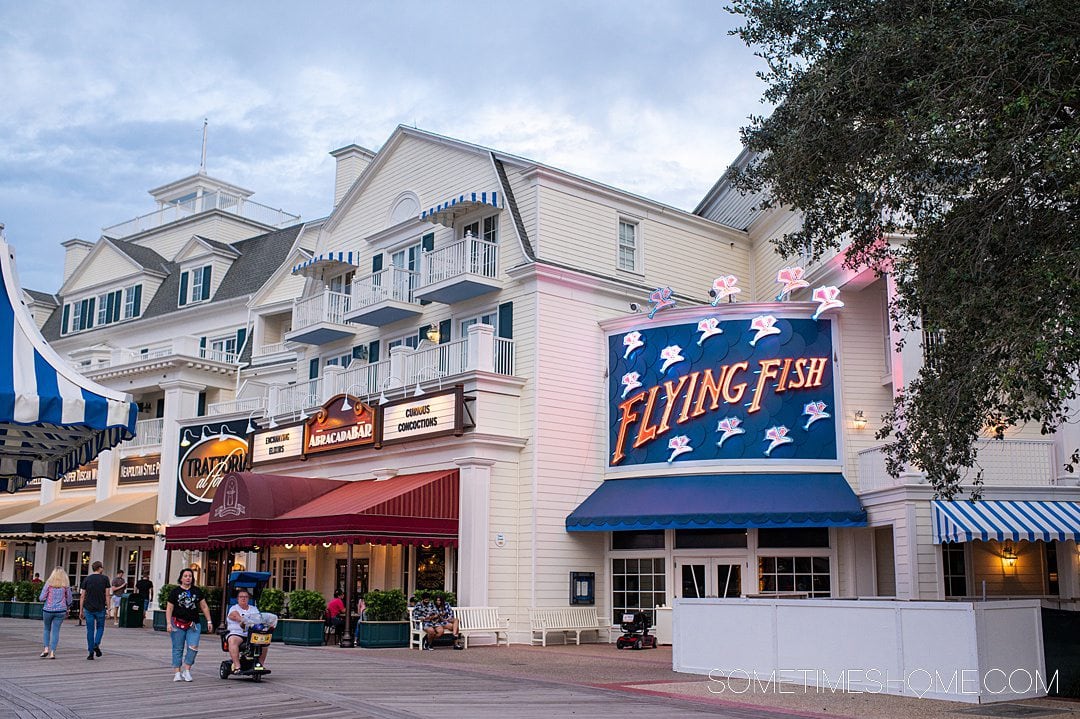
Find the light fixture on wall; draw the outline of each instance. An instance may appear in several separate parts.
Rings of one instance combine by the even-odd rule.
[[[864,429],[868,423],[864,413],[861,409],[854,410],[853,423],[854,429],[860,430]]]
[[[257,428],[253,422],[253,418],[255,414],[264,411],[260,408],[252,409],[249,415],[247,421],[246,434],[251,434],[255,432]]]
[[[294,545],[289,543],[287,543],[284,545],[285,549],[289,550],[293,549]]]
[[[329,548],[333,545],[329,542],[323,542],[322,545],[325,548]]]
[[[433,344],[439,344],[441,337],[440,331],[438,326],[436,323],[432,323],[426,331],[426,339]]]
[[[164,529],[164,525],[156,520],[153,524],[153,530],[155,535],[160,535]]]
[[[185,428],[183,431],[182,441],[180,443],[180,447],[187,447],[191,445],[191,440],[187,438],[189,433],[194,434],[190,428]]]
[[[1005,540],[1002,548],[1001,555],[1002,562],[1004,567],[1015,567],[1017,556],[1013,545],[1012,540]]]
[[[353,388],[363,389],[362,385],[354,383],[348,387],[344,393],[344,396],[341,408],[341,410],[346,412],[352,410],[352,407],[349,402],[349,393]]]

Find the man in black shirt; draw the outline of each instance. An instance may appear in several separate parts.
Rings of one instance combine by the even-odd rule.
[[[146,577],[143,577],[136,582],[135,587],[136,592],[142,600],[144,613],[149,609],[149,604],[152,600],[153,592],[153,582]]]
[[[86,620],[88,660],[93,660],[95,655],[100,657],[102,653],[99,646],[103,635],[107,605],[106,595],[110,587],[110,580],[102,573],[103,565],[99,560],[92,563],[92,573],[84,578],[81,585],[80,604],[80,618]]]

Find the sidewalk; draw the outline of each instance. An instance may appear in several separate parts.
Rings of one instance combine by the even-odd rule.
[[[920,719],[972,716],[1051,716],[1080,719],[1080,702],[1037,700],[1008,705],[974,705],[871,694],[821,694],[786,686],[792,693],[720,694],[718,684],[703,677],[671,672],[671,647],[636,652],[615,650],[614,645],[473,647],[465,651],[370,650],[273,645],[266,664],[275,672],[262,683],[217,679],[217,667],[223,656],[216,637],[204,637],[192,684],[172,683],[167,635],[153,630],[106,628],[102,659],[85,661],[85,630],[70,622],[63,624],[57,661],[39,660],[41,623],[30,620],[0,619],[0,718],[85,719],[114,715],[119,701],[129,716],[158,716],[171,706],[187,719],[215,719],[233,712],[279,719],[425,718],[444,719],[595,717],[599,718],[736,717],[743,719],[783,719],[797,716]]]

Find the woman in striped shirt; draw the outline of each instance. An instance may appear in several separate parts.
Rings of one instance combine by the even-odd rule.
[[[59,637],[60,627],[69,610],[73,600],[72,594],[67,573],[60,567],[56,567],[45,582],[38,599],[44,602],[42,610],[43,626],[43,649],[39,657],[55,659],[55,651]]]

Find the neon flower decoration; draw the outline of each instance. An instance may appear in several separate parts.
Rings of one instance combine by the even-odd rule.
[[[641,338],[642,336],[640,332],[635,330],[630,332],[624,337],[623,342],[626,348],[622,359],[627,359],[632,352],[637,349],[644,346],[644,342]]]
[[[699,347],[709,338],[713,336],[723,334],[723,330],[719,328],[719,320],[714,317],[710,317],[700,320],[697,326],[697,331],[702,334],[697,343]]]
[[[804,269],[800,267],[786,267],[779,270],[776,281],[783,285],[781,292],[777,297],[777,301],[782,301],[794,290],[808,287],[809,283],[803,279]]]
[[[819,420],[831,417],[831,415],[825,411],[827,406],[825,402],[821,401],[815,401],[805,404],[803,415],[809,416],[809,418],[804,426],[804,430],[808,430],[813,423]]]
[[[669,367],[685,359],[681,354],[681,347],[677,345],[671,345],[661,350],[660,358],[665,361],[661,364],[660,371],[662,375]]]
[[[829,310],[843,307],[844,303],[838,299],[839,295],[839,289],[834,286],[825,286],[814,289],[812,297],[814,301],[819,303],[818,308],[812,316],[812,319],[816,320],[823,313]]]
[[[649,319],[654,318],[655,314],[661,310],[675,306],[676,302],[672,297],[673,291],[671,287],[657,288],[650,294],[649,301],[653,306],[648,315]]]
[[[776,326],[777,319],[770,315],[763,315],[754,318],[751,322],[750,329],[755,331],[755,335],[748,344],[755,346],[757,342],[765,337],[781,333],[781,329]]]
[[[712,306],[716,306],[725,299],[732,298],[728,301],[733,301],[733,296],[741,292],[741,288],[737,287],[738,279],[732,275],[715,278],[710,293],[713,295]]]
[[[640,379],[640,374],[637,372],[631,372],[623,375],[620,381],[624,388],[621,394],[622,399],[626,397],[628,393],[637,388],[642,386]]]
[[[685,435],[679,435],[671,438],[668,443],[668,448],[673,450],[667,460],[670,465],[677,456],[685,453],[692,452],[693,448],[689,446],[690,438]]]
[[[769,441],[770,443],[764,454],[769,457],[772,450],[779,446],[794,442],[793,438],[787,436],[788,430],[786,426],[774,426],[766,431],[766,435],[764,441]]]
[[[741,420],[735,417],[726,417],[718,422],[717,431],[722,433],[721,437],[717,444],[718,447],[722,447],[725,441],[731,437],[745,433],[745,429],[741,427]]]

